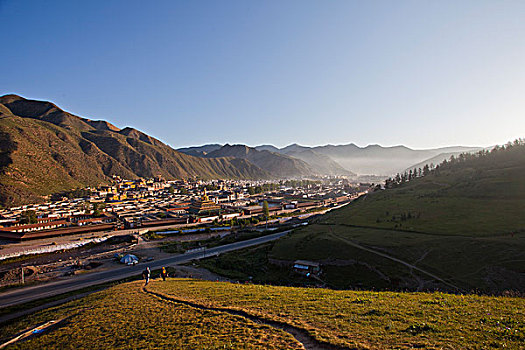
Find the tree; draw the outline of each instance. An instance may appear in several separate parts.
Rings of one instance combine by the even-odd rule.
[[[20,223],[25,224],[32,224],[37,223],[37,219],[35,211],[31,210],[27,210],[23,212],[22,211],[20,219]]]
[[[430,172],[430,168],[428,164],[425,164],[423,168],[423,176],[427,176]]]
[[[395,177],[395,181],[396,185],[400,184],[401,182],[401,177],[399,173],[397,173]]]
[[[92,204],[93,208],[93,216],[96,217],[100,216],[101,214],[100,208],[100,204],[97,202],[95,202]]]
[[[264,200],[262,210],[263,210],[263,214],[266,220],[266,230],[267,228],[268,221],[269,215],[269,209],[268,202]]]

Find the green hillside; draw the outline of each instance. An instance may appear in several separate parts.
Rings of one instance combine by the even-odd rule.
[[[75,348],[105,349],[109,348],[180,349],[300,349],[303,345],[308,349],[411,349],[415,348],[438,349],[477,349],[496,348],[519,349],[525,341],[525,300],[521,298],[452,295],[439,293],[407,293],[344,291],[234,284],[183,279],[169,279],[165,282],[153,280],[144,292],[141,282],[123,284],[64,305],[39,312],[1,327],[1,337],[4,342],[22,331],[52,320],[62,320],[55,328],[27,341],[12,345],[7,349],[50,349]]]
[[[113,174],[126,178],[149,177],[160,175],[167,179],[178,179],[199,176],[203,178],[238,178],[249,179],[270,178],[269,174],[244,159],[223,158],[207,159],[185,155],[175,150],[150,136],[131,128],[120,129],[104,121],[94,121],[78,117],[66,112],[49,102],[27,100],[15,95],[7,95],[0,98],[0,205],[11,205],[40,201],[47,195],[64,190],[107,183]]]
[[[525,231],[525,147],[525,143],[484,154],[468,156],[443,164],[426,176],[419,177],[390,189],[373,193],[355,203],[350,207],[334,213],[323,219],[323,223],[343,225],[359,225],[377,228],[397,229],[441,235],[475,236],[497,236]]]
[[[259,283],[288,284],[324,284],[335,289],[430,290],[494,293],[509,291],[525,292],[525,145],[523,143],[478,156],[468,156],[442,165],[429,174],[398,185],[390,183],[389,189],[376,191],[358,199],[345,207],[322,216],[310,224],[271,244],[221,256],[201,263],[206,267],[218,273],[242,280],[250,278]],[[292,272],[293,262],[299,259],[321,262],[323,272],[318,279],[305,279]]]
[[[324,281],[337,288],[372,288],[424,290],[429,289],[454,290],[458,288],[465,291],[476,290],[499,293],[509,289],[525,292],[525,145],[522,143],[479,156],[469,156],[443,164],[426,176],[414,178],[410,181],[368,194],[344,208],[327,214],[311,225],[276,243],[269,253],[269,257],[279,260],[309,259],[321,262],[324,266]],[[384,256],[398,259],[423,270],[427,274]],[[447,283],[437,280],[428,274],[437,275]]]

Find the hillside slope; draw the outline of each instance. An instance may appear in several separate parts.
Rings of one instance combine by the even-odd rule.
[[[525,207],[525,145],[517,145],[504,150],[500,149],[480,156],[470,156],[461,161],[459,157],[453,162],[448,161],[440,165],[427,176],[419,177],[388,190],[373,193],[364,200],[334,216],[341,223],[364,225],[393,229],[397,228],[439,234],[452,234],[473,236],[504,234],[525,230],[525,218],[522,214]],[[404,214],[408,217],[404,221],[398,218]]]
[[[101,348],[121,348],[160,349],[375,349],[412,349],[416,348],[435,349],[475,349],[500,348],[519,349],[525,340],[524,313],[525,299],[468,295],[453,295],[438,293],[402,293],[359,291],[338,291],[316,288],[298,288],[252,285],[170,278],[166,281],[154,280],[144,289],[142,281],[122,284],[52,309],[44,310],[1,326],[0,340],[6,341],[21,331],[52,320],[65,320],[51,329],[10,347],[20,349]]]
[[[7,95],[0,98],[0,204],[5,205],[13,205],[42,200],[45,196],[58,191],[79,187],[107,183],[112,175],[118,175],[125,178],[150,177],[161,175],[168,179],[177,179],[199,176],[203,178],[269,178],[269,174],[243,159],[222,158],[208,159],[189,156],[176,151],[158,140],[137,130],[130,128],[120,129],[104,121],[94,121],[78,117],[62,110],[50,102],[28,100],[15,95]]]
[[[463,153],[465,153],[461,151],[456,151],[452,152],[444,152],[430,158],[424,160],[416,164],[410,166],[404,171],[409,171],[415,169],[423,168],[425,165],[432,166],[432,167],[441,163],[446,160],[449,160],[452,156],[456,157]]]

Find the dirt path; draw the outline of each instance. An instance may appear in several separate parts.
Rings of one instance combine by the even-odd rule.
[[[355,243],[350,240],[340,237],[333,233],[328,233],[333,237],[347,244],[359,249],[370,252],[388,259],[399,263],[430,277],[444,284],[457,290],[457,291],[464,292],[462,289],[446,281],[441,278],[414,265],[407,262],[391,256],[369,248],[363,246],[359,244]]]
[[[192,302],[171,297],[149,290],[144,287],[141,291],[162,300],[185,305],[191,307],[201,310],[215,311],[220,312],[227,313],[234,316],[238,316],[246,318],[256,323],[259,323],[267,325],[271,327],[280,329],[290,334],[307,350],[339,350],[348,349],[348,348],[318,341],[318,340],[313,337],[305,330],[285,323],[267,319],[258,316],[252,315],[244,311],[236,310],[232,310],[227,308],[213,307],[209,307]]]

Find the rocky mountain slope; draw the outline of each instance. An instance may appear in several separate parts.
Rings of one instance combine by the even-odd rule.
[[[28,100],[16,95],[4,95],[0,99],[0,205],[13,205],[41,200],[47,195],[59,191],[79,187],[107,183],[112,175],[118,175],[125,178],[150,177],[160,175],[168,179],[179,179],[197,176],[204,178],[245,178],[258,179],[272,176],[246,160],[222,157],[209,159],[190,156],[177,151],[152,137],[132,128],[120,129],[105,121],[95,121],[79,117],[64,111],[50,102]]]
[[[206,158],[229,157],[233,157],[237,159],[244,159],[249,161],[264,170],[278,177],[286,178],[291,177],[300,177],[314,174],[315,172],[308,164],[301,160],[292,157],[264,150],[260,151],[244,145],[231,145],[227,144],[222,147],[205,155]]]

